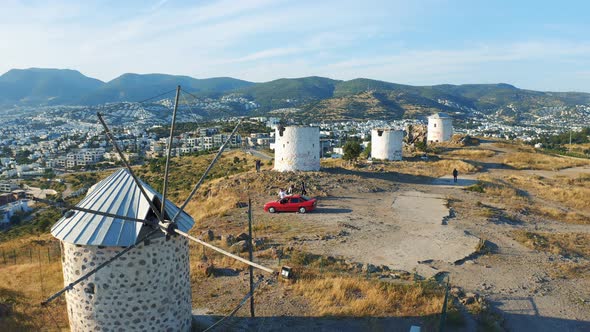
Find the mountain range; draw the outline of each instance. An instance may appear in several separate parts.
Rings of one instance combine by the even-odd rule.
[[[312,77],[281,79],[260,83],[255,83],[228,77],[198,79],[190,77],[161,74],[124,74],[108,82],[88,77],[75,70],[30,68],[32,69],[13,69],[0,76],[0,107],[63,105],[95,105],[125,101],[137,102],[174,89],[179,84],[183,89],[199,96],[215,98],[229,94],[238,94],[254,101],[261,106],[253,112],[257,114],[267,114],[278,109],[295,110],[297,117],[354,119],[377,118],[391,119],[424,115],[439,111],[446,111],[459,114],[474,110],[489,114],[493,112],[508,119],[517,121],[533,112],[549,109],[562,109],[579,105],[590,105],[590,93],[572,92],[544,92],[521,89],[508,84],[481,84],[417,86],[405,85],[362,78],[345,81],[321,77]]]

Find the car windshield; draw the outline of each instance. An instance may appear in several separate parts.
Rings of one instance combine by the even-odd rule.
[[[305,201],[307,201],[311,199],[310,197],[304,195],[300,195],[300,198]]]

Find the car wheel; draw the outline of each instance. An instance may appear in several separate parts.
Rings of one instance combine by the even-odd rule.
[[[300,207],[299,209],[299,213],[305,213],[306,211],[305,207]]]
[[[275,213],[276,211],[274,207],[271,207],[268,209],[269,213]]]

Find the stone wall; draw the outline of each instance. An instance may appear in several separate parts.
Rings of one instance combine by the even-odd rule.
[[[185,238],[175,237],[168,240],[161,237],[133,249],[66,293],[67,307],[71,331],[191,331],[191,297],[189,267],[188,242]],[[82,246],[63,242],[62,260],[65,286],[67,285],[124,249],[119,247]]]
[[[319,127],[313,127],[287,126],[283,128],[277,127],[275,135],[275,158],[274,169],[278,171],[316,171],[320,169],[320,142]]]

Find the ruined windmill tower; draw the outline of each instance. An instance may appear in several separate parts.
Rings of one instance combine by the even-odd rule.
[[[320,168],[320,136],[319,127],[297,126],[290,126],[284,127],[280,126],[276,128],[275,137],[275,157],[274,170],[281,171],[318,171]]]
[[[184,237],[174,236],[168,238],[160,231],[157,236],[141,244],[131,251],[89,277],[66,293],[67,308],[71,331],[104,331],[133,330],[164,331],[189,331],[191,327],[191,291],[190,286],[188,240]],[[137,222],[80,211],[69,211],[52,227],[51,234],[61,241],[63,255],[62,261],[65,286],[69,284],[114,256],[125,248],[138,242],[153,228]],[[128,170],[121,169],[92,187],[77,207],[105,212],[132,218],[149,220],[155,217],[148,201],[141,193]],[[186,233],[194,224],[193,219],[183,211],[176,220],[178,229]],[[149,186],[142,182],[147,195],[159,207],[162,196]],[[167,200],[163,215],[170,220],[180,209]]]
[[[371,157],[377,159],[393,161],[396,160],[402,160],[403,131],[389,128],[378,128],[371,131]]]
[[[449,141],[453,134],[453,126],[451,117],[445,113],[440,112],[435,114],[428,117],[427,142],[440,142]]]

